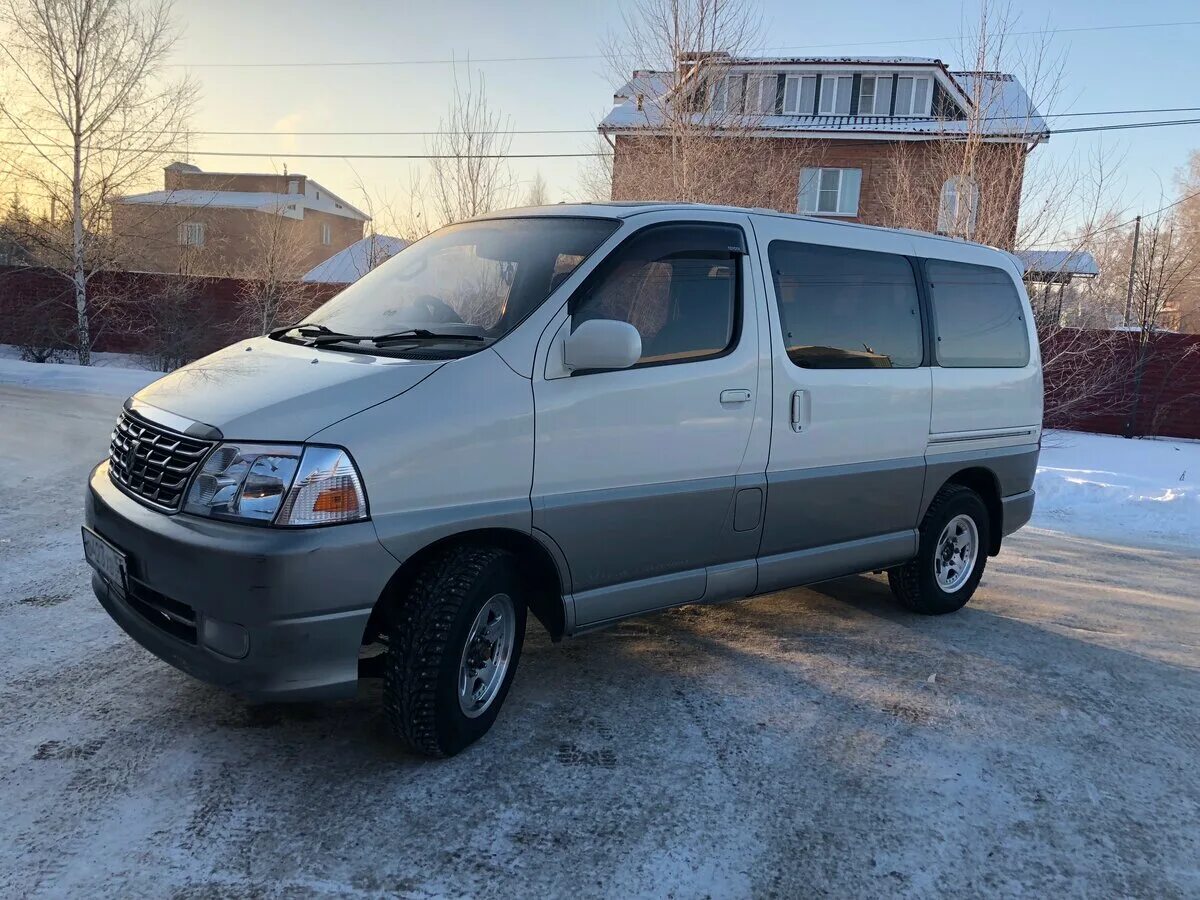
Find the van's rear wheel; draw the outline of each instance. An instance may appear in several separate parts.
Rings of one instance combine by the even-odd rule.
[[[919,544],[917,557],[904,565],[888,570],[889,584],[896,599],[909,610],[926,615],[937,615],[957,611],[969,601],[982,577],[990,544],[988,511],[982,499],[971,489],[961,485],[950,484],[942,488],[932,502],[919,528]]]
[[[457,753],[484,735],[495,721],[511,684],[521,652],[526,623],[525,588],[514,558],[504,551],[486,547],[459,546],[448,549],[431,559],[416,575],[388,632],[388,649],[384,675],[384,705],[392,732],[412,749],[431,756],[448,756]]]

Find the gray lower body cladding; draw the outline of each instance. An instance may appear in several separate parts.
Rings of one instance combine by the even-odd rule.
[[[152,653],[193,676],[257,699],[330,699],[355,695],[359,650],[369,613],[397,566],[396,560],[381,546],[371,522],[317,529],[280,530],[217,522],[183,515],[168,516],[143,506],[111,484],[105,463],[93,471],[86,494],[85,525],[128,556],[129,589],[94,574],[93,588],[102,605],[127,633]],[[229,634],[243,642],[230,651]]]
[[[955,451],[937,455],[773,473],[764,478],[710,479],[564,495],[534,501],[534,522],[558,542],[574,577],[572,632],[587,630],[631,616],[692,602],[719,602],[904,563],[918,552],[917,526],[933,497],[951,477],[969,468],[989,471],[1000,495],[1001,531],[1005,536],[1028,522],[1035,501],[1032,486],[1039,450],[1035,444],[1012,447]],[[756,512],[765,493],[765,514]]]

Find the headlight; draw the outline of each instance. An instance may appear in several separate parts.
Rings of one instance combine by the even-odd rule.
[[[231,443],[220,445],[211,453],[192,484],[184,508],[187,513],[217,518],[290,526],[322,525],[360,520],[367,517],[366,499],[357,471],[347,453],[339,448]]]

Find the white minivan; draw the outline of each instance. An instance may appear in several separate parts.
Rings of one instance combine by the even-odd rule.
[[[454,754],[489,730],[513,681],[530,611],[555,640],[678,604],[721,602],[865,571],[886,570],[897,601],[916,614],[950,613],[966,604],[1002,539],[1030,519],[1041,426],[1042,382],[1036,334],[1018,263],[1007,253],[963,241],[756,210],[680,204],[586,204],[508,211],[447,227],[414,244],[293,326],[231,346],[166,376],[129,399],[113,433],[110,456],[90,474],[83,539],[97,598],[131,637],[184,672],[261,700],[354,696],[360,671],[383,676],[386,714],[397,737],[431,756]]]

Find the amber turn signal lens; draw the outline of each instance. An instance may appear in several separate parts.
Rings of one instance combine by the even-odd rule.
[[[353,512],[359,508],[358,496],[353,485],[344,484],[322,489],[313,503],[313,511],[321,513],[341,514]]]

